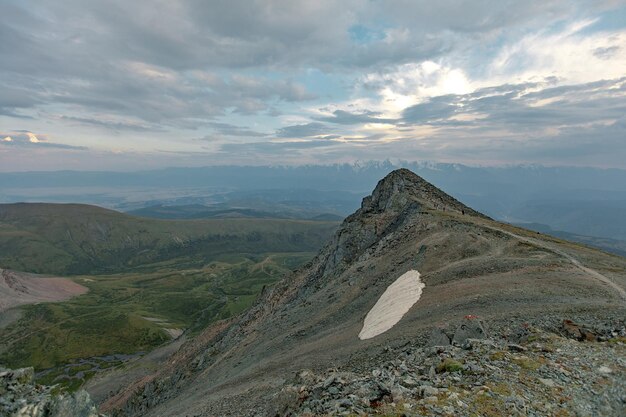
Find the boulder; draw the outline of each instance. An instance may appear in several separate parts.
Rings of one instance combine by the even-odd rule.
[[[459,346],[464,345],[468,339],[484,339],[488,337],[486,327],[483,321],[479,318],[475,316],[466,316],[461,324],[457,328],[452,339],[452,344]]]
[[[451,336],[447,333],[445,328],[438,327],[433,329],[429,337],[428,346],[432,347],[439,346],[447,346],[451,344]]]

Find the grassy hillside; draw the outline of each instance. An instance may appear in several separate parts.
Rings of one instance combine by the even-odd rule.
[[[34,366],[37,371],[48,370],[40,375],[40,381],[76,388],[100,369],[121,365],[128,355],[136,355],[163,344],[184,330],[193,333],[213,322],[240,313],[252,303],[264,286],[270,285],[310,259],[336,229],[338,222],[277,219],[228,219],[172,220],[146,219],[88,205],[28,204],[0,205],[0,268],[47,274],[72,275],[75,281],[89,288],[88,293],[61,303],[44,303],[21,307],[21,319],[0,327],[0,363],[11,367]]]
[[[88,293],[65,302],[40,304],[23,307],[23,315],[21,320],[0,331],[0,362],[14,367],[33,366],[39,371],[48,369],[40,380],[49,383],[60,383],[72,388],[77,387],[99,369],[120,365],[122,361],[117,357],[107,357],[113,354],[129,355],[150,350],[170,340],[167,331],[189,329],[191,333],[203,329],[208,323],[240,313],[252,303],[264,286],[270,285],[294,268],[312,257],[314,253],[274,253],[251,257],[231,256],[226,259],[212,262],[201,269],[176,270],[166,268],[157,272],[74,277],[74,281],[91,289]]]
[[[70,204],[12,204],[0,206],[0,267],[36,273],[71,274],[112,273],[133,270],[154,270],[173,260],[182,267],[200,267],[221,255],[233,253],[288,252],[315,251],[327,240],[337,226],[337,222],[276,219],[233,219],[165,220],[140,218],[94,206]]]

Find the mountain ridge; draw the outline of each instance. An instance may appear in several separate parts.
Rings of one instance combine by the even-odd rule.
[[[279,391],[289,376],[304,369],[339,367],[359,369],[385,359],[385,346],[424,345],[432,328],[442,323],[456,322],[465,316],[482,316],[495,327],[508,325],[510,315],[527,321],[556,322],[566,314],[585,312],[596,315],[606,313],[607,308],[623,312],[624,302],[614,288],[590,275],[584,268],[592,269],[621,289],[626,283],[626,262],[621,258],[493,221],[450,197],[410,172],[398,171],[381,180],[371,196],[364,199],[360,209],[344,221],[334,236],[313,261],[263,294],[252,308],[238,318],[207,330],[204,337],[190,343],[171,359],[170,367],[127,391],[122,391],[104,404],[103,409],[116,411],[119,415],[176,415],[183,411],[203,415],[253,415],[272,412],[265,408],[271,394]],[[422,297],[395,326],[379,336],[362,341],[357,338],[365,316],[385,289],[400,276],[410,270],[420,271],[425,286]]]

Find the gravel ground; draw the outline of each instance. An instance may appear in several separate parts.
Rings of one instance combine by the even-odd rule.
[[[312,416],[323,415],[456,416],[626,416],[626,330],[623,322],[603,323],[597,331],[566,321],[556,333],[529,326],[521,326],[510,333],[483,339],[467,339],[453,345],[405,349],[387,352],[396,358],[371,369],[352,372],[340,369],[332,369],[322,373],[303,370],[272,401],[278,404],[274,414]]]

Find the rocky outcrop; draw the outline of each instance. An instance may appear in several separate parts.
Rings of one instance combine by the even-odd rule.
[[[400,169],[392,172],[378,183],[371,195],[364,198],[360,209],[353,214],[347,217],[331,242],[322,253],[326,259],[322,275],[327,276],[343,272],[345,267],[363,255],[366,249],[384,240],[393,240],[393,233],[411,225],[421,211],[432,210],[486,218],[483,214],[471,209],[407,169]]]
[[[478,317],[473,315],[469,315],[464,317],[463,321],[454,328],[448,327],[436,327],[432,330],[430,338],[428,342],[428,346],[449,346],[447,345],[464,346],[471,339],[484,339],[488,337],[485,323]]]
[[[89,396],[84,390],[71,394],[62,394],[54,395],[52,387],[34,384],[34,368],[25,368],[14,370],[7,369],[0,367],[0,415],[10,417],[103,417],[96,409]]]
[[[272,401],[277,404],[274,414],[284,416],[353,415],[394,415],[413,416],[430,415],[453,416],[495,416],[499,415],[520,416],[567,415],[626,415],[626,339],[618,336],[603,342],[590,343],[571,340],[554,333],[527,326],[521,330],[527,335],[517,345],[507,342],[511,335],[501,334],[499,338],[466,339],[462,347],[452,345],[421,348],[402,348],[390,353],[396,358],[365,371],[355,372],[351,370],[332,369],[322,374],[307,370],[299,373]],[[620,329],[613,331],[617,334],[626,334],[622,321]]]

